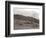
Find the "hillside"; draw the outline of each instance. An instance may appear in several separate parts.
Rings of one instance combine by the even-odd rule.
[[[35,18],[27,16],[28,17],[21,15],[14,15],[14,29],[38,29],[39,27],[39,20]]]

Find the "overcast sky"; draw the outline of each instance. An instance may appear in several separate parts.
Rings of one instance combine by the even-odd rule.
[[[31,9],[25,8],[27,9],[23,8],[14,8],[13,10],[14,14],[17,14],[27,16],[34,17],[38,19],[39,19],[39,9],[35,9],[29,8]]]

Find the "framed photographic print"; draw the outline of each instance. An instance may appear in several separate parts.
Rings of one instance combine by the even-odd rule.
[[[44,3],[40,3],[30,2],[24,2],[10,1],[6,1],[5,4],[5,36],[8,37],[22,36],[35,35],[44,35],[45,33],[44,29],[45,31],[44,27],[45,28],[44,26],[45,22],[44,23],[45,16],[44,18],[45,12],[45,6],[44,8],[45,4]]]

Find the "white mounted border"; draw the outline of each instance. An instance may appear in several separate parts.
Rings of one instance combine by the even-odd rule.
[[[10,21],[10,26],[11,28],[10,29],[11,29],[11,34],[15,33],[14,34],[18,34],[18,33],[36,33],[36,32],[42,32],[42,6],[32,6],[32,5],[14,5],[12,4],[10,5],[10,13],[11,13],[10,18],[11,21]],[[15,7],[15,8],[18,7],[18,8],[31,8],[30,10],[32,10],[32,11],[34,10],[35,11],[39,13],[39,22],[41,23],[39,25],[40,28],[39,29],[24,29],[24,30],[14,30],[14,12],[13,12],[13,9]],[[36,8],[34,9],[34,8]],[[29,10],[29,9],[28,10]]]

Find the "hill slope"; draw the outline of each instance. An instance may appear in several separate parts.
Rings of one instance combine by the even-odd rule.
[[[27,17],[22,15],[14,15],[14,29],[38,29],[39,27],[39,20],[35,18],[31,17]]]

